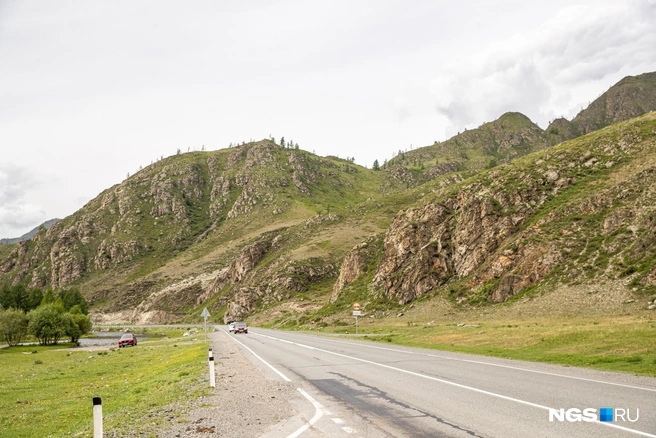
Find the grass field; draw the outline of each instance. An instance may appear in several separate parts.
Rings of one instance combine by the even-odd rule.
[[[552,318],[540,318],[509,320],[486,319],[474,322],[460,323],[453,322],[441,323],[428,323],[406,322],[361,325],[360,336],[373,341],[522,360],[583,367],[656,377],[656,316],[644,315],[592,317]],[[353,327],[342,328],[338,332],[353,332]]]
[[[204,393],[207,382],[202,382],[199,376],[204,376],[207,366],[207,344],[200,336],[198,340],[179,337],[167,337],[140,341],[139,346],[120,349],[91,351],[84,348],[68,348],[64,345],[46,347],[33,345],[0,349],[0,437],[32,437],[91,436],[93,431],[92,397],[102,397],[104,430],[122,437],[124,432],[141,432],[146,436],[156,436],[154,432],[163,424],[167,417],[176,417],[185,413],[166,408],[169,404],[191,397],[198,397]]]

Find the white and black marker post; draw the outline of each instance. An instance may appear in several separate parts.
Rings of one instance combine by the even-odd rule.
[[[100,397],[93,397],[93,413],[94,429],[93,438],[103,438],[103,429],[102,406],[102,402]]]
[[[210,349],[209,364],[210,385],[213,389],[214,388],[216,387],[215,380],[215,369],[214,358],[212,354]]]

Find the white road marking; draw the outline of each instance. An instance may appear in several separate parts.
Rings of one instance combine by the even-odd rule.
[[[296,388],[306,399],[310,401],[315,408],[315,414],[312,419],[311,419],[294,433],[288,436],[288,438],[295,438],[299,436],[317,422],[322,417],[324,413],[322,405],[313,398],[305,391],[301,388]],[[237,341],[233,336],[229,336],[233,341],[239,344],[276,373],[284,380],[288,382],[292,382],[289,378],[266,361],[247,346],[240,341]],[[296,343],[288,342],[294,344]]]
[[[336,423],[337,424],[342,424],[345,422],[342,419],[338,418],[332,418],[332,421]]]
[[[356,433],[356,430],[350,427],[346,426],[341,428],[347,433],[350,434]]]
[[[407,370],[376,362],[326,350],[320,348],[310,347],[314,350],[333,355],[369,364],[411,375],[429,380],[438,382],[494,397],[521,404],[545,410],[556,409],[550,407],[515,398],[469,386],[427,375]],[[656,438],[656,435],[651,434],[633,429],[606,422],[598,422],[597,424],[622,430],[628,432],[647,437]],[[272,337],[267,335],[257,334],[255,335],[265,337],[275,340],[279,340],[279,338]],[[308,346],[295,342],[291,342],[295,345],[301,347],[306,347]]]
[[[395,352],[436,358],[464,362],[486,365],[491,366],[512,369],[532,373],[547,375],[571,379],[603,384],[623,387],[647,391],[656,392],[656,388],[649,388],[611,382],[567,375],[556,373],[534,370],[513,366],[468,359],[463,359],[427,353],[420,353],[409,351],[358,343],[357,345],[369,348]],[[333,342],[352,344],[344,341],[328,339]]]
[[[287,437],[289,438],[295,438],[299,436],[313,425],[322,417],[323,413],[322,405],[319,403],[306,392],[300,388],[296,389],[307,399],[312,403],[315,408],[315,414],[313,418],[309,420],[309,422],[304,425],[295,432]]]
[[[291,379],[290,379],[285,375],[270,364],[258,355],[255,352],[240,341],[238,341],[232,336],[228,335],[233,341],[239,344],[244,348],[246,349],[258,359],[271,369],[276,373],[284,380],[291,383]]]

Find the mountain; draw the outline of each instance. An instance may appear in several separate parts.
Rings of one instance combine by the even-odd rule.
[[[357,300],[370,309],[388,309],[426,299],[443,300],[459,306],[499,303],[565,285],[620,281],[636,294],[656,292],[656,130],[656,113],[645,114],[558,144],[561,134],[543,130],[519,113],[506,113],[498,119],[443,142],[399,154],[376,171],[333,157],[321,157],[264,140],[217,151],[180,154],[158,161],[96,197],[76,213],[37,233],[33,238],[12,246],[12,253],[0,252],[0,282],[24,281],[33,287],[75,285],[87,296],[97,322],[157,322],[188,321],[205,306],[215,318],[236,319],[255,316],[273,325],[338,323],[333,317]],[[635,109],[639,105],[627,96],[623,104]]]
[[[463,132],[446,141],[405,152],[401,152],[383,166],[396,179],[410,185],[422,184],[444,174],[455,172],[475,172],[514,160],[519,157],[550,147],[558,141],[558,137],[548,134],[523,114],[509,111],[493,122],[486,123],[475,129]]]
[[[625,77],[579,113],[571,122],[563,118],[556,119],[548,127],[546,131],[557,137],[562,141],[586,134],[622,121],[628,120],[656,109],[656,72]]]
[[[55,218],[49,220],[38,226],[28,232],[17,238],[6,238],[0,239],[0,245],[8,245],[18,243],[18,242],[31,239],[41,228],[48,229],[53,225],[61,219]]]

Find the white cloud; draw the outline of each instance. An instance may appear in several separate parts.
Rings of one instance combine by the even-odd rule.
[[[11,238],[20,236],[33,227],[35,223],[45,222],[46,218],[44,209],[27,201],[25,197],[27,191],[36,187],[37,183],[27,169],[2,164],[0,167],[0,238]]]
[[[653,55],[656,44],[656,1],[644,0],[626,3],[613,3],[609,5],[574,5],[562,9],[552,18],[533,32],[516,35],[509,39],[488,45],[468,59],[459,59],[449,64],[430,84],[437,112],[449,119],[447,134],[452,135],[457,130],[474,127],[497,118],[506,111],[519,111],[544,127],[549,120],[562,115],[570,118],[598,96],[599,90],[605,89],[626,75],[656,70],[656,60]],[[600,82],[609,84],[600,89]]]
[[[459,1],[407,2],[400,0],[338,0],[322,3],[297,0],[233,2],[197,1],[185,8],[170,0],[95,2],[0,2],[0,162],[20,163],[22,171],[0,168],[0,237],[20,235],[47,219],[69,215],[96,195],[160,157],[206,145],[209,151],[252,139],[283,136],[318,154],[354,157],[363,166],[389,159],[399,150],[431,144],[451,133],[498,118],[504,111],[520,111],[542,125],[555,116],[572,115],[625,75],[656,70],[653,54],[656,16],[654,1],[587,0],[555,0],[548,2],[465,0]]]

